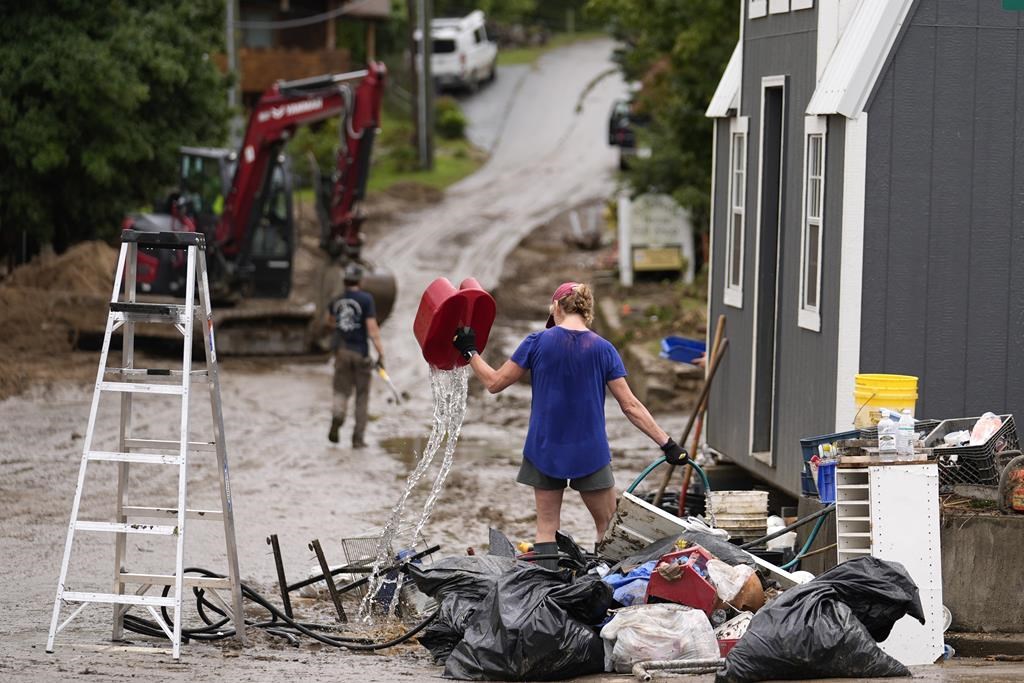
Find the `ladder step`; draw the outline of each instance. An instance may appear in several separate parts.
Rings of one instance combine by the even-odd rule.
[[[103,381],[98,384],[101,391],[133,393],[149,393],[160,394],[183,395],[184,389],[181,385],[170,384],[133,383],[119,382]]]
[[[130,438],[125,440],[125,448],[142,448],[156,450],[165,450],[180,451],[180,442],[175,440],[149,439]],[[195,442],[189,441],[189,452],[216,452],[216,442]]]
[[[179,527],[170,525],[156,525],[129,523],[85,521],[76,521],[75,526],[75,531],[86,531],[159,535],[176,535]]]
[[[122,506],[123,513],[128,516],[154,518],[160,518],[169,517],[176,518],[178,514],[177,508],[148,507],[144,506]],[[220,521],[223,519],[223,513],[219,510],[186,509],[186,519],[194,519]]]
[[[149,585],[172,586],[176,584],[174,575],[127,573],[119,573],[118,580],[121,584],[140,585]],[[229,578],[213,577],[184,576],[183,585],[219,589],[231,589]]]
[[[125,368],[109,367],[105,369],[105,374],[116,377],[129,378],[147,378],[152,379],[156,377],[171,377],[175,378],[176,382],[180,384],[183,371],[170,369],[148,368]],[[194,370],[189,373],[192,382],[205,381],[209,379],[207,370]]]
[[[107,461],[152,464],[180,465],[182,461],[181,455],[141,453],[111,452],[104,451],[90,451],[87,458],[91,461]]]
[[[110,302],[110,313],[114,320],[124,322],[185,324],[189,316],[184,304],[152,303],[120,302]],[[197,307],[193,306],[193,313],[197,312]]]
[[[126,243],[136,243],[141,247],[151,248],[182,249],[192,246],[205,250],[205,234],[198,232],[186,232],[172,231],[150,232],[126,229],[121,232],[121,242]]]
[[[71,602],[84,602],[135,605],[141,605],[173,607],[175,603],[175,598],[171,596],[159,596],[79,592],[71,591],[64,591],[61,595],[61,599]]]

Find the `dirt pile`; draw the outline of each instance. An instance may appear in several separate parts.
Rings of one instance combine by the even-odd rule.
[[[117,250],[101,241],[90,241],[77,244],[58,256],[38,257],[31,262],[15,270],[2,284],[3,288],[32,288],[58,292],[72,292],[80,294],[92,294],[109,295],[113,284],[113,276],[118,254]]]
[[[0,399],[23,391],[33,377],[58,375],[83,330],[102,329],[106,302],[111,292],[118,251],[102,242],[92,241],[76,245],[60,256],[37,259],[17,269],[0,284],[0,377]]]

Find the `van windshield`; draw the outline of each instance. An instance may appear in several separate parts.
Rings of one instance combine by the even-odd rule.
[[[434,39],[433,42],[432,50],[434,54],[445,54],[454,53],[456,50],[456,45],[454,40],[448,39]]]

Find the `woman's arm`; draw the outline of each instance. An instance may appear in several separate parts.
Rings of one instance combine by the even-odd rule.
[[[620,377],[608,382],[608,386],[613,396],[617,401],[624,415],[629,419],[632,424],[649,437],[660,447],[666,444],[669,440],[668,434],[658,426],[645,406],[635,396],[631,390],[625,378]]]
[[[499,369],[495,370],[478,354],[474,354],[469,363],[474,373],[492,395],[499,392],[518,381],[525,374],[525,369],[510,360],[506,361]]]

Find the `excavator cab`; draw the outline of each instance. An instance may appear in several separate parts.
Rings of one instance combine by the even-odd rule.
[[[254,204],[248,242],[232,276],[233,281],[240,284],[240,294],[246,297],[285,298],[290,294],[293,256],[295,245],[292,212],[292,184],[289,161],[285,155],[279,153],[271,162],[263,188]],[[223,210],[237,163],[237,153],[231,150],[216,148],[182,147],[181,152],[180,179],[180,197],[188,214],[195,222],[196,229],[212,238]]]

